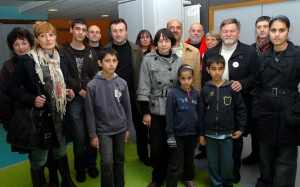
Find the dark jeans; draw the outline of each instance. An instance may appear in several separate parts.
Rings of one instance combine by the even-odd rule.
[[[197,136],[195,135],[191,135],[189,136],[185,136],[175,137],[177,145],[177,147],[175,148],[170,148],[170,158],[169,162],[168,167],[166,182],[166,186],[169,187],[177,187],[178,181],[178,173],[183,161],[184,161],[183,178],[184,181],[190,181],[194,179],[194,162],[195,148],[197,144]]]
[[[136,132],[136,137],[137,153],[140,159],[144,159],[144,158],[148,157],[148,145],[147,147],[148,141],[148,128],[147,126],[143,124],[143,116],[139,114],[134,98],[130,98],[131,100],[131,104],[132,118],[133,122]]]
[[[109,135],[109,136],[102,135],[98,136],[99,140],[99,148],[101,159],[101,186],[104,187],[124,187],[125,185],[124,174],[124,165],[125,157],[124,153],[125,147],[125,137],[126,131],[113,135]]]
[[[223,187],[223,184],[230,185],[232,185],[234,177],[233,174],[233,161],[232,157],[233,147],[233,140],[230,136],[224,139],[216,139],[205,136],[206,144],[206,150],[210,175],[212,186],[217,187]]]
[[[257,182],[257,187],[294,187],[295,183],[297,167],[298,148],[297,146],[287,147],[281,147],[273,146],[266,144],[262,142],[259,142],[260,150],[260,171],[261,175]]]
[[[253,127],[251,133],[251,141],[252,155],[258,158],[259,156],[259,142],[257,138],[256,131],[256,127],[257,123],[256,120],[253,120],[253,124],[252,125]]]
[[[169,146],[167,144],[167,135],[165,130],[166,126],[166,120],[165,116],[153,115],[151,115],[151,126],[149,129],[149,136],[150,146],[151,154],[150,152],[151,163],[153,168],[152,175],[152,181],[156,182],[161,183],[165,180],[167,171],[168,164],[169,162],[170,150]]]
[[[85,100],[81,96],[77,96],[68,104],[69,116],[71,120],[71,123],[73,135],[73,142],[74,162],[74,166],[76,171],[83,171],[87,166],[87,168],[91,168],[96,167],[97,151],[97,149],[92,147],[90,143],[86,125],[85,106]]]
[[[239,170],[241,167],[241,157],[243,149],[243,138],[242,136],[238,139],[234,139],[233,142],[233,150],[232,155],[234,162],[234,170]]]

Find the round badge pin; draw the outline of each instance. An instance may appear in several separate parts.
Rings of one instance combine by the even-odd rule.
[[[233,62],[233,67],[235,68],[239,67],[239,63],[237,62]]]

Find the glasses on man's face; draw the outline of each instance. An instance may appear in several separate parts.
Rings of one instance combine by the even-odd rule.
[[[168,28],[172,31],[177,30],[181,30],[181,26],[171,26]]]

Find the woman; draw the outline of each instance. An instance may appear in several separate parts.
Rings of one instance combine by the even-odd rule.
[[[153,169],[152,176],[152,181],[147,187],[158,187],[163,185],[163,182],[166,177],[167,168],[169,157],[169,148],[167,144],[167,135],[165,130],[166,126],[166,119],[165,115],[166,101],[168,93],[175,85],[177,81],[177,70],[182,64],[181,60],[172,49],[176,42],[174,34],[168,29],[164,28],[157,31],[154,40],[155,50],[153,50],[145,56],[141,65],[140,78],[137,93],[137,99],[140,103],[143,116],[143,123],[149,128],[150,156]]]
[[[13,117],[12,115],[13,113],[13,103],[12,99],[8,96],[7,89],[6,87],[7,81],[10,75],[14,70],[20,55],[23,55],[27,53],[31,48],[34,44],[34,37],[28,30],[18,27],[12,30],[7,36],[7,42],[8,46],[13,52],[14,56],[8,60],[4,62],[3,66],[1,70],[0,82],[1,88],[0,86],[1,92],[1,117],[1,122],[4,126],[5,129],[8,130],[10,122]]]
[[[142,50],[143,51],[145,55],[150,52],[154,49],[154,43],[152,37],[152,36],[148,30],[141,30],[138,34],[137,36],[136,43]]]
[[[205,35],[206,39],[206,44],[208,49],[214,47],[221,41],[221,36],[220,38],[219,31],[217,30],[212,30],[210,31]]]
[[[209,31],[205,36],[206,38],[206,44],[208,49],[211,48],[215,47],[221,40],[221,36],[220,38],[219,31],[217,30],[213,30]],[[195,159],[200,159],[207,158],[206,151],[205,147],[200,145],[199,144],[199,149],[201,152],[202,153],[198,153],[195,157]]]
[[[47,154],[50,148],[52,149],[56,164],[62,177],[62,186],[67,187],[74,187],[76,186],[71,179],[66,151],[66,143],[63,128],[63,119],[66,108],[67,97],[70,99],[74,98],[74,91],[66,89],[65,80],[67,76],[67,64],[66,60],[60,57],[56,49],[56,29],[49,23],[45,21],[37,22],[34,26],[34,34],[36,41],[33,50],[29,51],[27,55],[20,56],[18,63],[14,71],[9,78],[7,88],[10,95],[15,101],[22,104],[36,107],[41,109],[39,121],[41,122],[41,138],[39,148],[30,150],[29,157],[31,168],[31,178],[34,187],[40,187],[44,186],[44,179],[43,174],[44,170],[44,166],[47,160]],[[37,81],[40,90],[42,95],[38,95],[38,89],[36,83]],[[50,129],[45,135],[43,129]]]
[[[300,80],[300,48],[293,45],[293,43],[287,40],[290,30],[290,22],[288,18],[284,16],[276,16],[269,21],[269,34],[271,42],[274,46],[263,53],[259,57],[259,62],[256,77],[255,87],[253,95],[253,117],[257,118],[257,134],[259,142],[260,154],[260,171],[261,175],[257,182],[257,187],[274,186],[278,186],[293,187],[295,184],[298,150],[297,146],[300,146],[300,123],[299,119],[300,111],[300,95],[298,91],[297,86]]]

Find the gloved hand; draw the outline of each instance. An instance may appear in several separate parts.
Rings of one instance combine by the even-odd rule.
[[[169,138],[167,139],[167,143],[171,149],[172,148],[178,147],[177,146],[176,141],[174,137]]]

